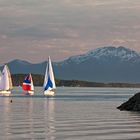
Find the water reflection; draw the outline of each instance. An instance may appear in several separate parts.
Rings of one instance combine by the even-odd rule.
[[[28,124],[26,127],[27,127],[29,135],[30,135],[30,139],[31,137],[32,139],[33,140],[35,139],[31,136],[35,136],[34,135],[34,120],[33,116],[34,106],[33,98],[29,98],[28,101],[27,99],[25,103],[27,107],[26,108],[26,112],[25,113],[27,114],[26,118],[27,116],[26,121]]]
[[[1,125],[2,123],[2,128],[4,129],[1,129],[1,137],[4,133],[5,135],[4,139],[8,139],[8,137],[10,133],[11,125],[10,121],[11,113],[11,104],[13,103],[11,103],[9,98],[3,98],[3,113],[1,113],[2,120]]]
[[[13,97],[8,98],[0,97],[0,139],[5,140],[36,140],[40,139],[45,140],[69,140],[67,139],[85,140],[89,139],[108,140],[127,140],[133,139],[138,140],[140,137],[140,113],[134,112],[120,111],[115,108],[121,104],[123,99],[127,100],[132,94],[129,90],[122,90],[116,89],[116,92],[112,91],[112,89],[106,89],[105,92],[102,92],[103,89],[85,88],[62,88],[57,90],[57,95],[53,98],[46,98],[40,94],[41,89],[36,89],[39,91],[32,97],[18,95],[21,93],[19,91],[15,92]],[[117,94],[119,97],[116,101]],[[98,89],[99,91],[98,97],[97,95]],[[11,98],[12,98],[13,102],[10,102]],[[92,98],[92,100],[89,99]]]
[[[46,135],[47,139],[52,140],[56,139],[55,138],[55,100],[52,98],[47,98],[45,99],[44,108],[44,116],[46,127]]]

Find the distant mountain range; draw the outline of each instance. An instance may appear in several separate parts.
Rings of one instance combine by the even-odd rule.
[[[133,83],[140,82],[140,54],[130,49],[121,46],[116,48],[117,47],[108,46],[110,47],[106,47],[95,49],[86,53],[86,54],[69,57],[69,58],[63,61],[59,62],[53,62],[55,77],[59,79],[72,80],[82,80],[86,81],[103,82],[129,82]],[[39,63],[37,64],[33,64],[26,61],[18,60],[14,60],[10,62],[9,61],[8,65],[12,74],[25,74],[30,72],[36,74],[42,74],[42,76],[45,72],[46,62]]]

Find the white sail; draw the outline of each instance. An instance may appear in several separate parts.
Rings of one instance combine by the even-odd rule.
[[[12,85],[12,81],[10,72],[7,65],[5,65],[3,71],[2,70],[2,75],[0,77],[1,77],[0,80],[0,93],[3,94],[8,95],[12,92],[9,90],[11,90],[13,86]]]
[[[44,87],[43,85],[44,89],[44,95],[53,96],[54,94],[54,89],[56,89],[56,86],[54,76],[52,65],[50,57],[48,59],[48,64],[46,68],[45,78],[44,79]]]
[[[5,80],[4,76],[4,72],[3,72],[2,72],[0,80],[0,89],[1,91],[5,89],[5,83],[4,78]],[[2,70],[4,71],[4,69]]]
[[[9,69],[7,65],[6,64],[7,69],[6,67],[7,70],[9,82],[9,89],[11,90],[13,87],[11,75]]]
[[[34,95],[34,86],[32,78],[32,75],[30,73],[31,83],[31,89],[32,90],[28,91],[29,95]]]
[[[2,73],[1,84],[2,85],[1,90],[10,90],[10,83],[9,78],[8,67],[5,65]]]
[[[30,73],[31,81],[31,91],[34,91],[34,86],[31,74]]]

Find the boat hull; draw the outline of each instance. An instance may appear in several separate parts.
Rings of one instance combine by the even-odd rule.
[[[56,92],[48,90],[46,91],[44,91],[44,96],[48,96],[49,97],[54,96],[54,93]]]
[[[34,95],[34,91],[28,91],[24,94],[26,95],[33,96]]]
[[[0,91],[0,95],[5,96],[10,96],[11,95],[11,91]]]

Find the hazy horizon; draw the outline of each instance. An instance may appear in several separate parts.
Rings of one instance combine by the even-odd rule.
[[[60,61],[65,59],[70,56],[82,54],[87,52],[96,48],[107,46],[123,46],[134,50],[140,53],[140,46],[139,48],[140,40],[139,38],[140,34],[139,30],[140,28],[140,16],[139,12],[140,6],[140,1],[136,0],[131,1],[129,0],[120,0],[116,1],[110,0],[59,0],[59,4],[57,0],[11,0],[0,0],[0,16],[1,20],[0,25],[0,63],[5,63],[10,61],[16,59],[26,60],[33,63],[37,63],[46,60],[49,55],[50,55],[53,61]]]

